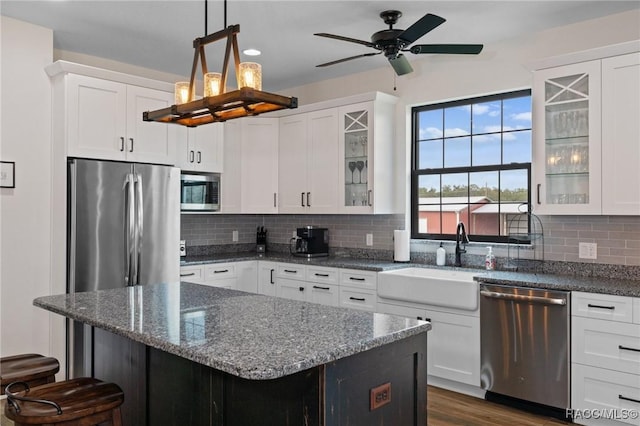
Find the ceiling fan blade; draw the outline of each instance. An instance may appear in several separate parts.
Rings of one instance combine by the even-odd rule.
[[[329,38],[345,41],[360,44],[369,47],[375,48],[375,45],[372,43],[367,41],[355,39],[347,37],[341,36],[325,33],[316,33],[313,35]]]
[[[406,44],[411,44],[446,21],[445,19],[439,16],[431,14],[426,14],[398,36],[398,38],[406,42]]]
[[[389,62],[395,71],[398,76],[410,73],[414,70],[413,69],[408,61],[404,55],[400,54],[395,58],[389,58]]]
[[[368,53],[354,56],[341,59],[325,63],[318,65],[315,66],[317,67],[323,67],[332,65],[359,58],[364,57],[373,56],[379,54],[383,52],[376,52],[374,53]]]
[[[418,54],[479,54],[483,48],[483,44],[429,44],[425,45],[415,45],[408,49],[411,53]]]

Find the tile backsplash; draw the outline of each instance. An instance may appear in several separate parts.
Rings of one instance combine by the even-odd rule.
[[[181,239],[187,240],[187,252],[197,246],[213,246],[228,245],[229,251],[236,251],[234,246],[251,248],[255,241],[257,227],[264,226],[268,231],[268,244],[287,245],[297,227],[312,225],[329,228],[331,250],[335,252],[344,249],[373,250],[389,258],[393,258],[393,229],[405,229],[404,214],[389,215],[215,215],[181,215]],[[544,261],[571,262],[634,266],[640,266],[640,216],[541,216],[544,232]],[[412,257],[428,260],[439,244],[432,242],[413,241],[411,245]],[[578,259],[578,242],[597,243],[597,260]],[[470,244],[467,254],[482,256],[486,249],[487,244]],[[508,257],[507,245],[494,245],[496,257]],[[367,233],[373,234],[373,246],[366,246]],[[448,241],[445,245],[448,253],[452,253],[454,244]],[[238,242],[233,242],[233,233],[238,230]],[[527,252],[523,250],[522,257],[527,258]]]

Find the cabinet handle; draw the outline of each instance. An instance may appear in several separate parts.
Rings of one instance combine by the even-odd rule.
[[[314,285],[313,288],[315,289],[328,290],[326,291],[330,290],[330,287],[326,287],[318,286]]]
[[[130,148],[129,152],[133,152],[134,150],[134,140],[133,138],[129,138],[130,144]]]
[[[351,297],[348,299],[355,301],[363,302],[367,299],[363,298]]]
[[[329,274],[314,273],[315,276],[322,277],[329,277]]]
[[[539,205],[541,204],[540,199],[540,192],[541,184],[537,184],[537,204]]]
[[[630,398],[625,396],[621,394],[619,394],[618,398],[622,400],[631,401],[631,402],[640,403],[640,400],[638,399]]]
[[[125,139],[124,137],[120,137],[121,147],[120,146],[120,151],[123,152],[125,148]]]
[[[310,192],[307,192],[307,206],[310,207],[311,207],[310,196]]]
[[[372,206],[371,198],[372,192],[371,188],[370,190],[369,188],[367,195],[367,202],[368,206]]]
[[[350,280],[355,281],[365,281],[365,278],[349,277]]]
[[[636,348],[628,347],[621,345],[619,345],[619,349],[621,350],[625,350],[637,352],[640,352],[640,349]]]
[[[273,206],[274,208],[277,207],[276,197],[276,193],[274,191],[273,198]]]
[[[180,276],[181,277],[193,276],[197,274],[194,272],[190,272],[192,273],[181,273]]]
[[[292,273],[296,274],[298,272],[295,270],[289,270],[285,269],[284,272],[288,273]]]
[[[189,162],[192,163],[193,163],[195,159],[195,155],[194,151],[190,151],[190,158]]]
[[[431,318],[429,318],[425,317],[424,320],[425,321],[431,322]]]
[[[303,292],[305,289],[305,287],[300,286],[299,289],[300,292]]]
[[[201,162],[201,151],[197,151],[198,159],[197,158],[197,163],[200,164]]]
[[[214,270],[214,274],[223,273],[229,272],[229,270],[227,269],[223,269],[225,270]]]
[[[305,207],[304,198],[304,192],[302,192],[301,195],[301,206],[304,207]]]
[[[586,305],[590,308],[597,308],[601,309],[614,310],[615,308],[615,306],[607,306],[591,304]]]
[[[274,269],[270,269],[270,284],[274,284],[273,277]]]
[[[423,320],[423,317],[419,316],[417,316],[416,319],[419,320]]]

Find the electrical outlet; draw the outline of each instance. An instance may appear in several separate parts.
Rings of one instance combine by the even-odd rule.
[[[597,259],[597,243],[591,243],[579,242],[579,258],[584,259]]]
[[[295,230],[293,231],[292,232],[292,238],[296,238],[297,236],[297,231]]]
[[[378,408],[391,402],[391,384],[392,383],[388,382],[374,388],[370,389],[370,412]]]
[[[235,231],[232,231],[232,241],[234,242],[238,242],[239,240],[239,234],[237,230],[233,230]]]
[[[186,241],[184,240],[180,240],[180,256],[186,256]]]
[[[373,244],[373,234],[366,234],[366,245],[368,246],[372,246]]]

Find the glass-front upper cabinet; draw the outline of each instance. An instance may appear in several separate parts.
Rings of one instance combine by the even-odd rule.
[[[601,81],[600,61],[593,61],[536,71],[534,75],[533,100],[533,130],[534,134],[533,155],[534,185],[534,210],[539,214],[600,214],[601,210]]]
[[[368,207],[372,206],[372,191],[369,185],[369,145],[371,133],[369,123],[369,109],[365,108],[356,108],[352,110],[344,110],[341,116],[344,150],[344,168],[341,170],[344,175],[344,198],[343,202],[345,207]]]

